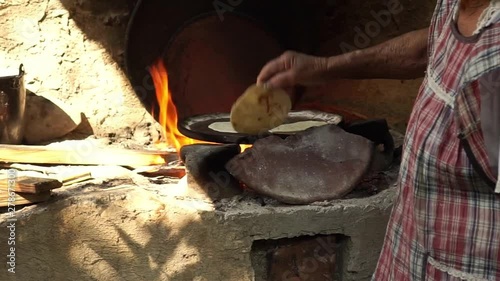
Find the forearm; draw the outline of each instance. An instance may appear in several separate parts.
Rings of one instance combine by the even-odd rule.
[[[328,58],[327,65],[327,80],[330,77],[349,79],[413,79],[423,77],[426,68],[428,57],[427,52],[428,28],[410,32],[405,34],[373,47],[348,53],[341,55]]]

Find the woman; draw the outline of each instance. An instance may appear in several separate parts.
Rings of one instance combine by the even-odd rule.
[[[425,76],[408,125],[399,179],[399,193],[393,209],[384,244],[373,279],[377,281],[434,280],[500,280],[500,186],[497,182],[500,139],[500,0],[439,0],[429,28],[409,33],[374,47],[328,58],[315,57],[292,52],[288,52],[264,66],[257,80],[271,87],[288,88],[299,84],[305,86],[323,83],[331,79],[346,78],[356,79],[377,78],[410,79]]]

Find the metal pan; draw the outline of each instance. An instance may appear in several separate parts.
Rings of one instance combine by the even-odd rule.
[[[0,144],[21,144],[23,139],[24,119],[26,99],[26,93],[24,81],[25,72],[22,63],[19,68],[19,72],[17,75],[13,75],[0,77]]]
[[[180,121],[178,124],[178,128],[181,133],[187,137],[203,141],[230,144],[232,143],[245,144],[252,144],[257,140],[272,135],[276,135],[285,138],[288,136],[301,132],[301,131],[282,133],[266,133],[259,135],[250,135],[237,133],[219,132],[208,127],[213,123],[218,122],[230,122],[230,117],[228,113],[217,113],[215,114],[201,115],[193,116]],[[318,111],[293,111],[289,113],[289,118],[283,123],[286,124],[304,121],[322,121],[328,124],[341,125],[342,123],[342,118],[340,115]]]

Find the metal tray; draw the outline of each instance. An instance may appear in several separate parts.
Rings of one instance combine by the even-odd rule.
[[[279,136],[283,138],[300,132],[302,131],[298,131],[283,133],[272,133],[268,132],[260,135],[251,135],[236,133],[219,132],[211,129],[209,127],[212,123],[219,122],[230,122],[230,118],[229,113],[217,113],[211,114],[193,116],[182,120],[178,124],[178,128],[181,133],[187,137],[203,141],[229,144],[233,143],[244,144],[252,144],[257,140],[272,135]],[[293,111],[289,113],[288,118],[284,123],[285,124],[303,121],[322,121],[328,124],[339,125],[341,124],[343,119],[340,115],[318,111],[305,110],[307,111]]]

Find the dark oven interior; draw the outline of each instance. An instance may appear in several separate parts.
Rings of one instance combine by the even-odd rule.
[[[154,87],[149,68],[160,59],[164,63],[168,73],[168,83],[179,119],[195,115],[229,111],[233,102],[250,85],[254,83],[261,68],[269,60],[289,49],[311,53],[320,48],[322,27],[328,26],[319,23],[327,12],[328,1],[315,1],[315,4],[302,0],[276,0],[272,1],[256,0],[173,1],[150,0],[137,2],[128,27],[126,47],[126,69],[135,91],[146,108],[157,120],[159,110]]]

